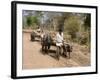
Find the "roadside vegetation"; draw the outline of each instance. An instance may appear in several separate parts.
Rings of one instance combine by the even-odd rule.
[[[23,29],[30,29],[34,30],[37,29],[38,26],[41,30],[46,30],[54,32],[57,32],[58,29],[62,29],[64,33],[64,38],[66,42],[75,43],[76,43],[82,46],[85,46],[90,53],[90,47],[91,39],[90,41],[91,35],[90,36],[91,30],[91,15],[87,13],[81,13],[65,12],[48,12],[38,11],[24,10],[23,13]]]

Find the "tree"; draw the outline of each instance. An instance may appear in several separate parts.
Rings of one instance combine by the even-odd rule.
[[[66,32],[67,31],[69,35],[71,35],[72,40],[73,39],[76,38],[76,34],[79,30],[80,24],[79,20],[77,16],[72,16],[67,20],[65,22],[65,26],[64,24],[65,28]]]
[[[91,25],[91,14],[86,14],[86,17],[84,21],[84,25],[85,27],[84,26],[85,30],[86,30],[90,29]]]
[[[28,16],[26,22],[28,26],[29,27],[31,27],[36,28],[34,26],[38,25],[39,22],[36,16]]]
[[[31,16],[28,16],[26,22],[28,26],[31,26],[32,24],[32,20]]]

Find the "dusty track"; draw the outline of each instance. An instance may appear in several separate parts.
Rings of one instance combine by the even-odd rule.
[[[60,56],[60,60],[57,60],[55,57],[55,52],[53,51],[48,54],[43,54],[41,51],[41,45],[39,41],[37,41],[31,42],[30,39],[30,34],[28,33],[23,33],[23,59],[22,57],[23,61],[22,59],[23,65],[23,69],[27,69],[42,68],[49,68],[64,67],[70,67],[85,66],[90,66],[90,53],[88,53],[88,52],[84,50],[84,47],[77,44],[73,44],[73,52],[71,53],[71,57],[70,59],[66,58],[65,58],[62,56]],[[51,47],[51,50],[55,50],[55,47]]]

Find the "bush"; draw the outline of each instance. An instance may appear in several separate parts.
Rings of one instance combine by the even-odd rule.
[[[86,31],[88,32],[83,32],[83,33],[80,38],[80,40],[79,40],[81,45],[90,45],[90,32]]]

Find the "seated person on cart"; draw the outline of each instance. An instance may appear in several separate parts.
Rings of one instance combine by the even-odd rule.
[[[56,35],[56,43],[57,49],[56,54],[59,59],[59,56],[62,52],[63,48],[62,50],[63,42],[63,33],[61,29],[59,29],[59,31]]]

